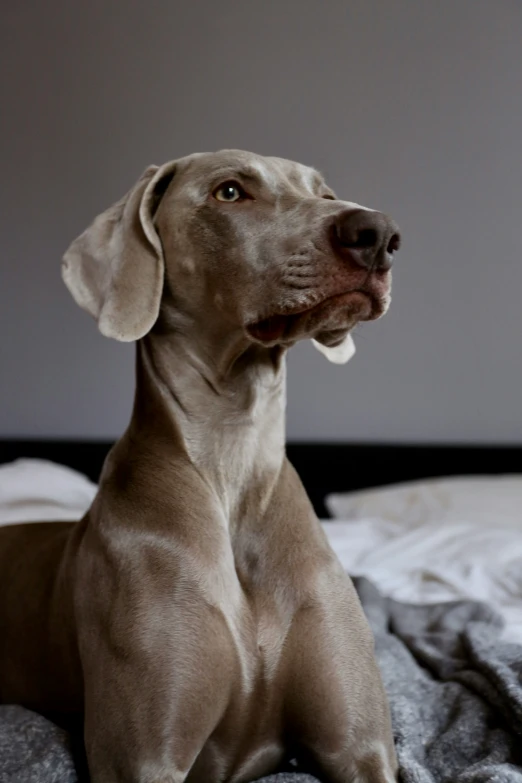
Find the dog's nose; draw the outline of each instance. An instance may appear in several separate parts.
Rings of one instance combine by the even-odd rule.
[[[337,217],[334,225],[333,238],[334,249],[339,253],[354,261],[360,266],[372,271],[387,271],[392,267],[394,253],[399,249],[401,240],[398,227],[393,220],[383,213],[362,209],[353,209],[345,212]]]

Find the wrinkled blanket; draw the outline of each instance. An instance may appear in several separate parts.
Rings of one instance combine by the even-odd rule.
[[[371,583],[362,578],[354,580],[375,637],[376,652],[389,698],[402,783],[522,783],[522,647],[498,640],[503,621],[486,605],[470,602],[458,602],[426,606],[411,606],[383,598]],[[0,783],[74,783],[78,780],[69,737],[47,720],[19,707],[3,706],[0,710]],[[282,772],[263,779],[267,783],[313,783],[316,779],[302,772]]]

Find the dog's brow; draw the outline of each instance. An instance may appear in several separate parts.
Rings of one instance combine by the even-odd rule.
[[[218,179],[222,180],[229,179],[240,179],[253,184],[262,184],[265,180],[261,173],[251,168],[246,168],[230,167],[215,173],[213,179]]]
[[[267,184],[267,177],[262,174],[254,169],[242,169],[237,170],[237,176],[246,182],[248,182],[251,184],[258,185]]]

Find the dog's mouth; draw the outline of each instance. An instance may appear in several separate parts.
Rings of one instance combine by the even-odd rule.
[[[276,314],[247,326],[247,330],[251,337],[263,343],[272,344],[298,339],[299,336],[313,336],[314,332],[325,330],[347,330],[352,328],[360,321],[369,321],[380,317],[386,311],[386,304],[381,296],[376,296],[371,292],[361,289],[330,296],[311,307],[292,312]]]
[[[283,337],[290,329],[291,325],[299,315],[291,315],[287,316],[278,314],[248,326],[247,330],[252,337],[263,342],[275,342],[280,341]]]

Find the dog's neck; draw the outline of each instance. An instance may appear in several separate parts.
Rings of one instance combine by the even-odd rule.
[[[201,476],[210,484],[219,498],[228,523],[232,526],[251,504],[249,498],[255,496],[254,506],[260,510],[269,500],[284,460],[286,383],[284,351],[250,344],[241,336],[216,336],[206,345],[194,345],[182,335],[153,333],[137,343],[137,387],[131,428],[135,437],[172,438],[173,447],[181,448]]]

